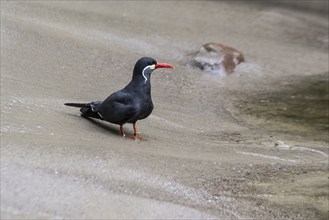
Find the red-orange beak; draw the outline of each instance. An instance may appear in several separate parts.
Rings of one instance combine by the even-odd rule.
[[[155,67],[155,69],[160,68],[173,68],[175,67],[171,65],[166,63],[157,63]]]

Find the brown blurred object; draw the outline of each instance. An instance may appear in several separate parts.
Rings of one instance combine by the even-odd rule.
[[[245,61],[243,54],[239,51],[231,47],[222,44],[216,43],[206,43],[196,52],[193,55],[192,59],[189,64],[191,66],[202,70],[203,71],[215,74],[222,75],[229,74],[233,73],[236,66],[241,63]]]

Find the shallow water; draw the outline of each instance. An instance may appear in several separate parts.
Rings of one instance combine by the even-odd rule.
[[[278,131],[284,131],[307,137],[311,139],[318,140],[329,141],[328,137],[329,127],[329,87],[329,76],[327,72],[326,74],[308,76],[306,77],[285,79],[283,89],[269,93],[259,94],[258,96],[246,101],[241,105],[242,109],[242,118],[244,114],[253,116],[258,124],[265,127],[269,130]]]

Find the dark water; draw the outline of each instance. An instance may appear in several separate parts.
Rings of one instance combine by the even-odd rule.
[[[264,129],[286,132],[297,133],[301,135],[309,135],[316,139],[328,141],[329,127],[329,88],[328,73],[318,75],[305,77],[300,80],[288,79],[281,83],[280,89],[278,91],[270,93],[262,94],[247,101],[242,106],[242,114],[256,119],[256,124],[265,125]]]

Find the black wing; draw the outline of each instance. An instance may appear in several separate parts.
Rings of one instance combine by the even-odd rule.
[[[134,100],[131,94],[124,92],[121,90],[111,95],[104,101],[102,103],[97,110],[104,120],[111,122],[111,123],[120,124],[120,125],[130,121],[137,113],[139,108],[139,106],[135,104]]]

